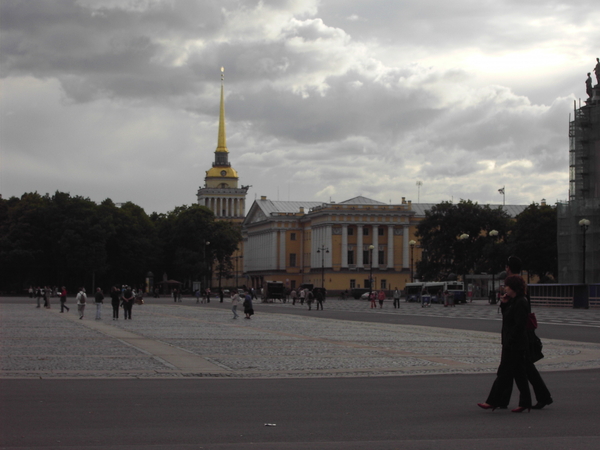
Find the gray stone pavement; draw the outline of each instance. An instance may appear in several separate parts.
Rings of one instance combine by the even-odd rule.
[[[17,302],[0,304],[0,379],[59,378],[311,378],[494,373],[499,361],[499,333],[493,333],[414,326],[338,320],[273,313],[264,314],[272,305],[255,303],[256,314],[251,320],[233,319],[230,310],[195,304],[190,298],[179,304],[149,300],[144,305],[133,307],[133,321],[113,320],[110,304],[104,304],[102,321],[94,321],[95,305],[88,304],[85,319],[79,320],[74,308],[62,315],[55,303],[52,309],[38,309],[27,299]],[[537,364],[541,371],[557,371],[600,368],[600,344],[544,339],[545,358]],[[368,302],[327,300],[326,308],[364,310],[366,314],[443,314],[447,316],[473,314],[497,320],[496,307],[465,305],[450,309],[434,304],[430,309],[403,302],[400,311],[395,311],[389,301],[382,310],[369,310]],[[563,319],[567,314],[574,322],[588,320],[591,327],[599,314],[595,311],[537,310],[540,322]]]

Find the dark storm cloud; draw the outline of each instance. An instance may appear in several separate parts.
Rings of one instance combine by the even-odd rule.
[[[583,55],[597,50],[599,16],[590,0],[574,4],[557,1],[405,1],[329,0],[226,0],[218,1],[190,0],[70,0],[20,1],[10,0],[0,3],[0,75],[3,81],[1,142],[4,160],[11,165],[9,188],[28,186],[53,193],[57,186],[91,191],[85,182],[97,167],[120,178],[129,171],[104,161],[120,161],[158,179],[176,179],[180,182],[146,186],[128,180],[116,195],[151,205],[160,197],[160,206],[148,207],[165,211],[171,205],[191,201],[214,155],[220,91],[220,67],[224,65],[228,146],[242,182],[267,195],[276,187],[285,186],[309,200],[345,199],[361,193],[386,202],[415,191],[415,180],[423,180],[422,201],[478,196],[479,201],[497,200],[495,185],[508,180],[518,188],[522,174],[541,191],[561,192],[567,177],[567,120],[574,94],[583,95],[583,76],[598,55]],[[105,199],[115,181],[96,182],[94,188]],[[541,197],[537,192],[526,192],[518,200]],[[76,173],[72,177],[60,178],[65,166]],[[575,59],[576,71],[562,61]],[[33,183],[27,173],[41,174]]]

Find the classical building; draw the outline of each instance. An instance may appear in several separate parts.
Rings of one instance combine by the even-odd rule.
[[[591,90],[591,94],[583,106],[579,107],[575,104],[573,117],[569,124],[569,201],[558,204],[558,249],[559,283],[600,283],[600,84],[596,84]]]
[[[204,187],[199,188],[197,195],[198,204],[206,207],[213,211],[217,220],[226,220],[241,225],[245,217],[245,200],[249,186],[238,186],[239,179],[237,171],[231,165],[226,140],[226,134],[224,100],[224,83],[223,68],[221,78],[220,107],[217,148],[214,153],[215,157],[211,168],[206,173]],[[241,242],[240,247],[232,256],[234,263],[234,272],[231,278],[219,280],[214,270],[211,286],[220,286],[224,288],[234,287],[237,281],[242,278],[242,266],[239,262],[243,257],[243,248]],[[203,289],[208,282],[203,281]]]
[[[250,286],[260,287],[267,281],[284,281],[289,288],[295,288],[305,283],[326,287],[330,292],[369,286],[369,279],[372,272],[373,289],[385,289],[402,288],[410,278],[411,255],[409,242],[414,238],[415,226],[424,214],[424,208],[431,205],[414,205],[404,200],[399,205],[390,205],[363,197],[358,197],[339,203],[275,201],[263,197],[253,203],[243,224],[244,244],[244,271]]]

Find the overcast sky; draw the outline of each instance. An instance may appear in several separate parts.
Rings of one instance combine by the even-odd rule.
[[[212,163],[217,142],[221,65],[225,68],[225,105],[229,159],[244,185],[250,185],[247,206],[263,194],[274,200],[341,201],[361,195],[385,202],[400,202],[402,197],[424,203],[468,199],[484,204],[503,202],[498,189],[506,185],[506,204],[564,200],[568,197],[568,123],[574,100],[585,99],[585,80],[600,55],[600,9],[596,0],[218,0],[0,0],[0,193],[5,198],[35,191],[42,194],[62,191],[99,201],[134,202],[149,212],[166,212],[178,206],[197,202],[196,193]]]

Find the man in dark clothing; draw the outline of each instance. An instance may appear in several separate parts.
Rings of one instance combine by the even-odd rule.
[[[65,308],[67,311],[67,313],[70,309],[66,306],[67,292],[66,288],[64,285],[61,289],[60,296],[61,313],[63,313]]]
[[[123,293],[123,304],[125,320],[132,320],[131,313],[134,300],[134,295],[131,288],[128,285]]]
[[[324,296],[323,291],[322,289],[318,289],[315,295],[317,305],[316,309],[319,310],[323,310],[323,304]]]

